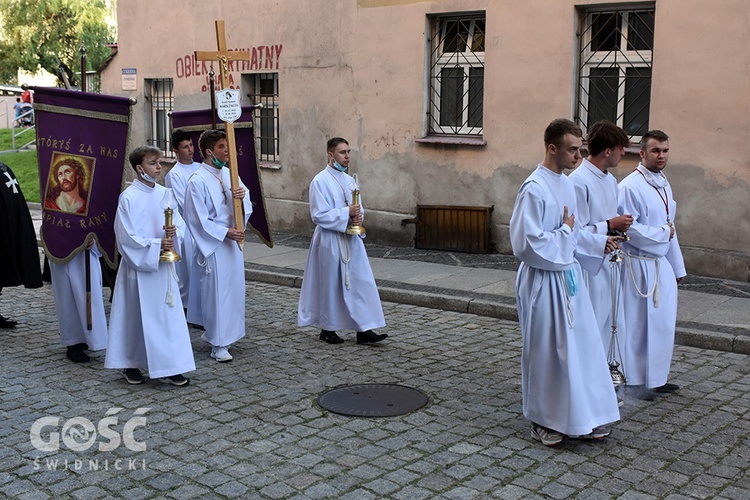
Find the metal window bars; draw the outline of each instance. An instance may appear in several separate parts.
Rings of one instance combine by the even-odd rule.
[[[279,162],[279,139],[280,135],[279,110],[278,73],[264,73],[253,75],[252,86],[252,91],[247,94],[253,105],[258,104],[263,104],[262,108],[256,111],[255,127],[259,148],[259,159],[262,161]]]
[[[173,82],[172,78],[164,78],[160,79],[147,79],[145,87],[145,99],[149,103],[150,111],[150,130],[148,144],[157,147],[161,149],[165,157],[173,158],[174,156],[171,145],[171,135],[172,129],[170,115],[174,107]]]
[[[430,61],[428,127],[430,133],[437,134],[466,135],[481,135],[483,130],[484,59],[486,23],[484,13],[463,16],[436,17],[431,24],[430,41]]]
[[[576,121],[585,130],[599,120],[610,120],[623,128],[632,140],[639,140],[649,127],[652,56],[654,36],[654,7],[648,9],[589,12],[583,16],[579,34],[578,97]]]

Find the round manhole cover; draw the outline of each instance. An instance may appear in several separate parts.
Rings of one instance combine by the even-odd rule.
[[[320,395],[317,403],[322,407],[332,412],[343,415],[367,417],[381,417],[402,415],[418,409],[425,405],[428,401],[427,395],[420,391],[409,387],[393,384],[360,384],[340,387],[328,391]]]

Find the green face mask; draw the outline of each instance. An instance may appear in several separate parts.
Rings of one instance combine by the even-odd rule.
[[[223,162],[219,160],[212,154],[211,155],[211,162],[215,167],[220,169],[226,167],[226,166],[228,162]]]

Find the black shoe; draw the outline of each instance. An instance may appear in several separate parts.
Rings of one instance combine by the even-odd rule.
[[[133,368],[128,369],[124,369],[122,373],[124,377],[129,384],[137,385],[145,382],[143,375],[139,369]]]
[[[11,329],[16,327],[17,323],[17,322],[6,318],[1,315],[0,316],[0,328],[7,329]]]
[[[345,341],[337,335],[335,331],[321,330],[320,334],[319,339],[324,341],[330,344],[339,344]]]
[[[627,394],[635,398],[646,401],[653,401],[657,399],[659,395],[659,393],[642,385],[637,386],[627,386]]]
[[[165,376],[162,380],[167,383],[177,386],[185,386],[189,384],[190,380],[181,374],[172,376],[166,377]]]
[[[357,344],[375,343],[383,340],[389,336],[386,334],[376,334],[371,330],[363,332],[357,332]]]
[[[679,386],[675,384],[669,383],[667,383],[659,387],[652,388],[653,391],[659,393],[671,393],[675,392],[679,390]]]
[[[69,346],[67,347],[66,356],[71,361],[78,363],[85,363],[90,361],[90,357],[82,351],[88,349],[88,345],[85,343],[80,343],[75,345]]]

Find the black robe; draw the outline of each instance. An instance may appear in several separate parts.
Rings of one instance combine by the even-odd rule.
[[[42,286],[40,266],[40,257],[35,230],[26,201],[13,171],[5,164],[0,161],[0,288],[24,285],[27,288],[38,288]]]

